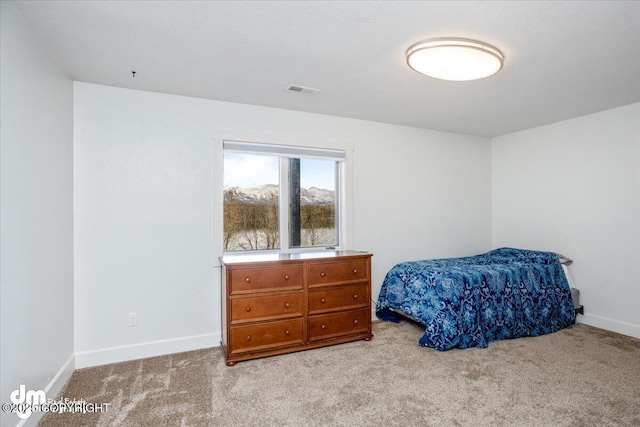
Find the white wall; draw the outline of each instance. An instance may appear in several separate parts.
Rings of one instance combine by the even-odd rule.
[[[581,301],[585,307],[585,316],[580,316],[579,321],[640,338],[640,103],[492,139],[493,171],[493,246],[512,246],[557,251],[575,260],[570,270],[581,293]]]
[[[222,212],[221,206],[214,206],[212,190],[214,183],[212,136],[215,130],[343,142],[355,146],[353,172],[355,248],[373,252],[374,300],[387,270],[396,262],[420,258],[468,255],[488,250],[491,244],[491,153],[488,139],[315,114],[122,89],[82,83],[74,83],[75,175],[75,342],[77,365],[82,366],[219,344],[220,326],[219,270],[215,268],[213,233],[214,217]],[[139,327],[127,326],[127,313],[138,312]]]
[[[43,389],[53,398],[73,370],[73,194],[72,135],[72,82],[39,45],[12,3],[3,1],[1,5],[0,119],[1,123],[0,165],[1,175],[0,207],[1,367],[1,402],[10,402],[9,393],[23,383],[27,389]],[[2,411],[1,425],[17,425],[18,416]],[[38,417],[33,414],[29,421],[35,423]]]

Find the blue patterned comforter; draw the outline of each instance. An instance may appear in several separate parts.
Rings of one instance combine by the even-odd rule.
[[[575,324],[575,313],[569,285],[556,253],[507,248],[501,248],[477,256],[398,263],[389,271],[382,285],[375,312],[381,320],[399,321],[403,318],[389,309],[395,309],[407,314],[426,326],[426,332],[419,341],[420,345],[442,350],[454,348],[485,347],[492,341],[547,334]]]

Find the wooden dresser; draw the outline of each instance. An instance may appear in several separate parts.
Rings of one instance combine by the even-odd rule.
[[[239,361],[315,348],[362,339],[368,340],[372,339],[371,323],[371,254],[354,251],[333,251],[284,254],[230,255],[222,257],[222,346],[228,366],[233,366]]]

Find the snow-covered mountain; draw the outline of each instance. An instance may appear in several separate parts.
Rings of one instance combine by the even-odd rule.
[[[307,190],[303,188],[301,190],[301,200],[302,204],[335,204],[335,191],[331,190],[323,189],[315,187],[312,187]]]
[[[225,200],[233,198],[240,203],[267,203],[272,201],[277,198],[279,190],[279,186],[272,184],[267,184],[249,188],[233,187],[229,187],[224,190],[224,194]],[[312,187],[308,189],[301,188],[301,203],[304,205],[312,205],[335,204],[335,192],[331,190],[316,188],[318,187]]]

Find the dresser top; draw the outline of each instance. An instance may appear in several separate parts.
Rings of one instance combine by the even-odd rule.
[[[305,252],[283,253],[264,253],[256,254],[248,253],[227,255],[220,257],[222,264],[235,264],[277,261],[294,261],[298,260],[319,259],[336,258],[338,257],[371,255],[369,252],[363,251],[343,250],[345,251],[313,251]]]

